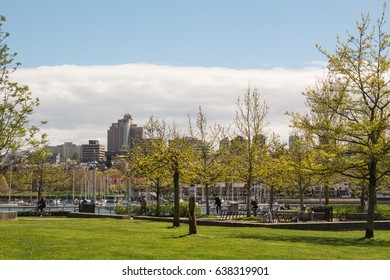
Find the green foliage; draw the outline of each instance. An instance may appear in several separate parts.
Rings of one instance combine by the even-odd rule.
[[[265,133],[264,129],[267,124],[266,118],[269,108],[265,101],[262,101],[258,90],[248,87],[242,99],[239,97],[236,103],[236,110],[235,125],[238,135],[232,146],[231,155],[231,160],[234,176],[246,185],[247,215],[251,216],[250,205],[251,188],[255,182],[257,170],[261,169],[264,157],[265,150]]]
[[[8,191],[9,187],[8,181],[7,180],[4,176],[0,174],[0,193],[6,193]]]
[[[390,220],[390,205],[377,205],[376,207],[376,211],[378,215],[378,219],[383,220]]]
[[[122,205],[118,205],[115,207],[115,211],[117,214],[124,215],[141,215],[141,206],[139,205],[134,205],[126,206]],[[165,216],[172,217],[174,213],[174,208],[173,203],[162,203],[160,206],[160,216]],[[189,203],[185,201],[180,203],[180,217],[188,217],[189,215]],[[147,215],[156,216],[157,214],[157,204],[154,203],[154,204],[147,206]],[[201,208],[200,206],[196,206],[196,216],[200,217],[202,215]]]
[[[27,86],[23,85],[19,85],[11,80],[9,76],[15,71],[20,64],[14,61],[17,53],[11,53],[7,43],[9,34],[3,30],[3,23],[7,20],[4,16],[0,16],[0,117],[0,161],[13,152],[18,151],[23,157],[40,145],[46,142],[46,135],[41,135],[40,140],[38,137],[39,129],[36,125],[31,125],[29,119],[32,114],[35,107],[39,106],[39,100],[33,97]]]
[[[190,116],[189,119],[189,129],[191,137],[191,142],[195,148],[195,156],[193,168],[196,170],[195,181],[205,186],[211,186],[221,181],[225,178],[226,168],[221,163],[222,153],[222,149],[219,149],[220,141],[226,138],[227,131],[220,125],[216,124],[208,126],[207,120],[205,115],[202,111],[201,107],[199,107],[199,111],[197,117],[196,126],[193,125]]]
[[[188,217],[189,215],[189,202],[185,201],[180,203],[180,216],[183,217]],[[195,210],[195,212],[196,216],[200,217],[202,215],[201,208],[200,206],[196,205]]]
[[[369,206],[367,220],[366,238],[372,238],[374,234],[374,213],[376,201],[376,191],[389,174],[390,124],[390,79],[388,74],[390,70],[390,36],[385,27],[386,23],[385,16],[386,5],[384,5],[381,16],[372,25],[370,14],[362,15],[361,20],[357,22],[355,34],[348,32],[344,43],[338,36],[334,54],[330,53],[318,46],[319,50],[324,54],[329,62],[327,77],[319,80],[315,87],[310,87],[304,94],[311,113],[304,116],[297,114],[293,115],[293,125],[306,131],[307,135],[316,137],[317,142],[322,145],[322,149],[326,150],[325,157],[330,157],[333,163],[331,169],[339,174],[364,181],[362,185],[367,186]]]
[[[333,206],[333,214],[334,218],[342,220],[345,220],[346,215],[349,213],[362,213],[363,211],[362,207],[358,205],[336,205],[338,206]]]
[[[346,215],[349,213],[363,213],[363,207],[359,205],[335,205],[334,204],[333,209],[334,218],[341,219],[345,219]],[[390,206],[388,205],[376,205],[375,210],[377,219],[380,220],[390,220]]]

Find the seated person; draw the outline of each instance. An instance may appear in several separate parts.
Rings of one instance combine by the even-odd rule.
[[[89,205],[90,204],[90,200],[89,202],[85,197],[82,197],[82,199],[81,204],[84,205]]]

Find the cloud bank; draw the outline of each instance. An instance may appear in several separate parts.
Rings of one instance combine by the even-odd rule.
[[[227,127],[234,122],[237,98],[245,93],[248,86],[258,89],[262,98],[270,107],[267,118],[270,123],[268,129],[280,135],[283,140],[288,139],[290,119],[283,114],[287,111],[304,112],[305,108],[302,92],[315,81],[316,77],[323,75],[324,69],[320,67],[298,69],[242,70],[222,68],[185,67],[145,64],[126,64],[111,66],[79,66],[69,65],[21,69],[16,70],[13,78],[20,83],[28,85],[34,96],[40,98],[41,104],[34,112],[34,120],[44,120],[48,122],[42,130],[48,134],[51,146],[69,142],[83,144],[94,138],[106,145],[107,130],[111,124],[122,118],[125,113],[130,113],[133,117],[133,122],[142,126],[152,114],[170,124],[174,122],[184,128],[188,126],[188,113],[195,121],[199,106],[201,106],[209,124],[218,123]]]

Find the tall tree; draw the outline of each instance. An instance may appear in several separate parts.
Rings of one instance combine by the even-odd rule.
[[[169,135],[168,148],[164,161],[167,167],[170,171],[173,177],[174,197],[174,209],[173,226],[176,227],[180,226],[180,186],[181,182],[187,182],[188,184],[194,181],[196,169],[194,167],[195,151],[195,147],[191,140],[183,136],[178,128],[175,125],[169,129]]]
[[[148,178],[153,178],[158,181],[166,180],[166,176],[170,176],[174,191],[174,208],[173,227],[180,227],[180,185],[182,181],[190,182],[194,177],[194,169],[193,165],[194,155],[194,148],[189,139],[183,136],[179,129],[174,125],[170,127],[166,124],[164,120],[160,120],[151,116],[145,126],[146,132],[148,138],[145,144],[145,151],[144,155],[140,157],[137,164],[142,169],[148,173]]]
[[[29,157],[28,161],[30,170],[26,169],[27,173],[31,173],[31,180],[33,185],[35,185],[37,192],[37,196],[38,202],[42,196],[44,192],[49,192],[54,187],[59,185],[62,186],[66,185],[67,177],[68,177],[65,170],[58,166],[53,165],[46,162],[47,156],[50,152],[45,148],[36,151]]]
[[[338,117],[338,121],[330,124],[324,129],[324,122],[311,122],[304,118],[296,118],[296,124],[304,123],[307,128],[316,132],[318,136],[323,136],[337,144],[337,155],[338,171],[342,174],[357,179],[368,180],[368,197],[369,203],[365,238],[374,238],[374,216],[376,204],[376,191],[382,179],[389,175],[390,127],[390,79],[388,74],[390,70],[390,62],[389,51],[390,45],[389,34],[384,30],[385,24],[385,6],[384,4],[382,15],[377,19],[376,24],[372,27],[370,15],[362,15],[361,20],[357,24],[357,34],[348,33],[346,42],[342,42],[338,36],[336,50],[332,55],[320,47],[317,48],[329,59],[328,72],[332,82],[327,84],[330,94],[325,95],[318,91],[309,91],[305,93],[310,101],[310,108],[323,108]]]
[[[235,125],[238,131],[239,136],[244,140],[240,142],[244,145],[240,156],[240,164],[237,168],[240,179],[246,183],[247,215],[251,217],[250,204],[251,189],[255,178],[256,171],[262,159],[261,153],[264,152],[264,148],[265,134],[264,129],[267,124],[265,118],[268,112],[269,108],[265,101],[261,102],[260,95],[257,89],[252,90],[249,86],[242,99],[239,97],[236,104],[237,107],[236,112]]]
[[[34,108],[40,104],[38,98],[33,98],[31,93],[26,85],[20,85],[10,79],[10,75],[15,72],[20,63],[15,62],[16,53],[10,53],[10,50],[6,42],[10,34],[3,30],[3,24],[6,20],[5,16],[0,16],[0,94],[1,98],[0,103],[0,163],[3,167],[7,165],[7,156],[17,151],[19,156],[13,159],[13,163],[19,160],[45,142],[46,135],[41,135],[41,139],[37,137],[40,130],[37,126],[30,124],[30,118],[33,113]]]
[[[195,146],[195,159],[196,177],[195,181],[205,187],[206,211],[207,216],[210,212],[209,199],[209,189],[218,182],[223,181],[225,169],[221,163],[222,153],[223,150],[219,148],[220,141],[226,137],[226,129],[216,123],[212,126],[208,126],[205,114],[202,111],[201,106],[199,109],[195,128],[192,124],[190,116],[189,119],[189,128],[192,142]]]
[[[157,198],[157,211],[156,215],[160,214],[161,193],[164,188],[167,188],[172,186],[171,176],[162,159],[167,148],[167,127],[164,122],[157,119],[152,116],[144,126],[147,140],[139,141],[137,145],[133,145],[129,150],[127,160],[129,164],[128,175],[132,178],[140,177],[145,178],[155,187]]]
[[[310,187],[314,186],[320,181],[316,175],[315,169],[318,169],[318,163],[315,151],[312,144],[310,137],[297,130],[296,129],[290,137],[289,149],[287,158],[288,162],[288,166],[287,170],[288,174],[287,178],[290,185],[293,189],[298,191],[300,200],[300,205],[301,209],[303,209],[305,193],[309,191]]]
[[[304,117],[299,117],[300,121],[294,123],[295,126],[307,131],[311,136],[314,141],[316,141],[317,159],[320,164],[318,170],[315,170],[317,174],[322,176],[322,184],[325,188],[325,204],[329,204],[329,179],[334,173],[333,167],[335,147],[336,142],[329,134],[333,127],[339,126],[343,123],[338,115],[332,110],[328,106],[324,106],[321,102],[317,102],[317,98],[319,95],[323,99],[327,99],[334,95],[333,91],[337,88],[331,86],[338,82],[336,77],[329,76],[324,79],[318,81],[313,87],[309,87],[304,94],[307,97],[306,102],[307,106],[310,108],[310,112]],[[312,125],[317,123],[317,129],[311,129]]]
[[[274,203],[274,196],[275,192],[280,191],[286,187],[286,181],[288,166],[287,156],[287,152],[284,144],[280,142],[279,136],[273,134],[267,146],[267,151],[264,155],[264,159],[263,161],[262,168],[258,169],[258,176],[261,182],[267,186],[269,190],[269,204],[271,210]]]

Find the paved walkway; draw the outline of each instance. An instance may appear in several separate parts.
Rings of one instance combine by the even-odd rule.
[[[197,225],[214,226],[239,227],[260,227],[267,228],[284,229],[307,230],[337,231],[354,230],[365,230],[366,226],[366,221],[346,221],[324,222],[303,222],[281,223],[260,223],[256,221],[223,220],[218,219],[206,218],[197,218]],[[167,222],[173,221],[173,217],[163,217],[141,216],[135,216],[134,219]],[[390,221],[375,221],[375,230],[390,230]],[[188,218],[181,218],[181,223],[188,223]]]
[[[258,227],[280,229],[310,230],[334,231],[357,230],[365,230],[366,226],[366,221],[341,221],[327,222],[323,221],[313,222],[302,222],[280,223],[262,223],[255,221],[231,220],[223,220],[216,218],[197,218],[197,225],[208,226],[242,227]],[[126,215],[109,215],[90,213],[70,213],[68,217],[71,218],[103,218],[126,219],[146,220],[158,222],[172,222],[174,218],[170,217],[140,216],[131,217]],[[390,221],[375,221],[375,230],[390,230]],[[188,218],[181,218],[181,223],[188,223]]]

